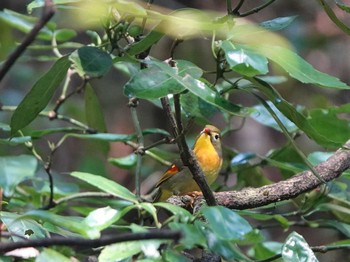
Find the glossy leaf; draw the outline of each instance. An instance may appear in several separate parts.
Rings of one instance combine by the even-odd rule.
[[[70,59],[80,76],[85,77],[83,76],[88,76],[93,78],[100,77],[104,75],[109,71],[112,66],[112,59],[110,55],[104,51],[99,48],[91,46],[85,46],[80,48],[75,51],[70,55]]]
[[[108,161],[110,163],[113,165],[117,166],[117,167],[125,169],[129,169],[133,168],[136,164],[137,160],[137,155],[134,153],[131,154],[124,157],[114,158],[109,158]]]
[[[205,229],[204,228],[203,222],[197,221],[193,224],[187,224],[175,222],[170,223],[169,225],[170,229],[176,230],[177,231],[181,231],[184,236],[180,242],[182,246],[186,249],[191,249],[197,246],[206,247],[207,247],[207,243],[206,236],[204,233]]]
[[[272,31],[276,31],[281,30],[289,26],[297,17],[298,16],[290,16],[286,17],[280,17],[260,23],[260,27],[261,26],[266,29]]]
[[[155,99],[166,96],[169,94],[176,94],[181,92],[185,90],[186,88],[181,81],[182,77],[181,76],[188,74],[198,79],[202,74],[202,70],[190,62],[182,60],[178,60],[176,63],[176,67],[171,67],[165,63],[152,61],[150,67],[142,70],[131,78],[124,87],[124,92],[126,96],[131,97],[135,97],[147,99]]]
[[[278,131],[282,132],[282,130],[268,111],[263,105],[257,105],[253,107],[256,111],[253,112],[250,116],[255,120],[261,124],[264,125],[271,127]],[[298,129],[298,127],[280,112],[276,107],[271,101],[267,101],[267,102],[271,108],[275,113],[279,119],[287,129],[290,133],[296,132]]]
[[[96,187],[105,192],[109,193],[126,200],[136,203],[138,202],[137,197],[131,192],[126,188],[115,182],[104,177],[87,173],[81,172],[72,172],[71,175],[90,184],[91,185]]]
[[[202,209],[202,212],[208,222],[209,226],[218,237],[228,240],[241,239],[243,238],[245,234],[249,233],[253,229],[248,222],[234,211],[224,207],[220,206],[216,206],[214,207],[206,207]]]
[[[37,116],[48,104],[52,98],[56,90],[66,75],[67,71],[70,66],[70,63],[67,56],[64,56],[56,61],[54,65],[50,68],[48,72],[44,75],[35,83],[33,87],[20,103],[15,111],[12,116],[11,121],[11,135],[13,135],[19,130],[23,128],[33,121]]]
[[[244,255],[238,248],[235,244],[229,241],[222,239],[216,234],[210,231],[207,231],[206,234],[207,241],[209,249],[216,254],[221,256],[227,260],[230,261],[241,261],[243,262],[248,261],[252,261]]]
[[[242,75],[249,76],[251,77],[257,75],[264,74],[268,73],[268,60],[263,56],[243,46],[233,45],[232,41],[225,40],[219,45],[225,53],[225,57],[232,70]]]
[[[183,109],[187,116],[196,118],[196,120],[200,119],[203,123],[207,123],[210,122],[209,118],[219,112],[218,108],[213,105],[208,103],[198,96],[197,96],[192,93],[189,92],[185,94],[182,94],[180,98],[181,100],[181,105]]]
[[[34,177],[37,167],[37,161],[34,156],[26,155],[20,155],[18,156],[6,156],[0,157],[0,168],[1,172],[0,179],[0,186],[3,188],[5,196],[10,197],[14,192],[16,186],[23,181],[30,178]]]
[[[314,262],[318,261],[318,260],[306,241],[305,240],[302,236],[295,232],[292,232],[287,238],[283,246],[282,251],[282,257],[284,262],[298,262],[303,261]]]
[[[189,76],[183,78],[182,82],[186,88],[188,90],[195,95],[199,97],[208,103],[213,105],[219,109],[226,111],[228,113],[235,115],[244,116],[248,114],[249,110],[238,105],[234,104],[220,96],[217,92],[211,89],[208,85],[201,81],[193,78]]]
[[[282,67],[292,77],[298,80],[303,83],[308,83],[318,85],[322,87],[332,88],[339,89],[349,89],[350,87],[335,77],[328,75],[317,70],[310,64],[303,59],[298,55],[290,50],[280,46],[268,45],[270,46],[261,45],[256,49],[262,54]]]

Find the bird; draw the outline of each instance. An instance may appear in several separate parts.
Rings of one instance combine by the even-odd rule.
[[[196,159],[204,174],[208,185],[211,185],[216,179],[221,169],[223,160],[222,156],[221,139],[221,133],[219,129],[212,125],[206,125],[197,137],[192,150]],[[157,191],[153,202],[163,202],[173,195],[185,195],[194,192],[198,193],[200,189],[194,180],[188,167],[184,167],[180,161],[175,161],[166,171],[162,176],[156,185]]]

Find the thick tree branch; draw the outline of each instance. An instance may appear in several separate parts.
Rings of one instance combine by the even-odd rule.
[[[214,194],[218,204],[233,209],[243,209],[254,208],[266,205],[280,201],[294,198],[303,193],[316,188],[323,183],[318,178],[314,176],[311,171],[304,171],[286,180],[257,188],[245,188],[239,191],[225,192],[219,192]],[[326,183],[338,177],[350,167],[350,139],[344,146],[343,148],[339,149],[327,160],[314,167]],[[181,201],[181,197],[174,197],[169,198],[168,202],[184,207],[187,205]],[[197,198],[193,206],[199,205],[201,198]]]
[[[16,61],[31,43],[33,42],[40,31],[47,23],[52,17],[54,15],[55,11],[53,4],[51,0],[45,0],[45,4],[42,15],[31,31],[29,32],[23,41],[14,51],[7,59],[4,63],[0,71],[0,82],[1,82],[3,78]]]
[[[20,248],[31,247],[38,247],[61,246],[74,246],[82,248],[82,247],[87,248],[95,248],[121,242],[140,240],[159,239],[171,239],[177,241],[182,237],[180,232],[176,231],[168,230],[155,230],[150,232],[140,233],[125,233],[117,235],[104,236],[100,238],[96,239],[72,238],[61,237],[49,238],[38,239],[4,243],[0,243],[0,253],[3,253]]]

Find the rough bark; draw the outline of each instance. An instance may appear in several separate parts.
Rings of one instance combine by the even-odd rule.
[[[280,201],[294,198],[301,194],[316,188],[323,183],[310,171],[305,171],[300,173],[299,173],[290,178],[273,184],[267,185],[257,188],[244,188],[238,191],[219,192],[215,193],[215,197],[218,204],[233,209],[243,209],[254,208],[266,205]],[[330,181],[338,177],[350,167],[350,139],[344,146],[336,151],[330,158],[316,166],[315,169],[326,182]],[[185,204],[179,196],[173,196],[167,202],[184,207],[187,205]],[[199,204],[202,198],[200,197],[195,200],[194,205],[195,206]]]

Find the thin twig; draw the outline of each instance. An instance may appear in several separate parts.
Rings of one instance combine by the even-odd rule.
[[[55,201],[55,204],[58,205],[62,204],[66,202],[70,202],[70,201],[79,199],[84,198],[104,198],[113,199],[117,198],[115,195],[107,193],[101,192],[80,192],[82,193],[78,193],[63,197]]]
[[[45,0],[45,4],[43,10],[42,15],[29,33],[27,34],[25,38],[19,46],[15,49],[13,53],[12,52],[4,63],[0,71],[0,83],[4,77],[13,65],[26,49],[35,39],[37,35],[38,35],[40,31],[48,22],[53,16],[55,13],[54,5],[51,0]]]
[[[123,233],[118,235],[114,235],[104,236],[100,238],[96,239],[89,239],[73,237],[63,237],[47,238],[5,243],[0,243],[0,252],[3,253],[20,248],[31,247],[38,247],[61,246],[73,246],[81,248],[95,248],[121,242],[142,240],[157,239],[171,239],[177,241],[182,237],[181,232],[169,230],[153,230],[153,231],[142,233]]]
[[[239,15],[239,11],[241,7],[242,7],[245,0],[240,0],[236,7],[233,9],[231,13],[235,15]]]
[[[253,9],[242,14],[239,14],[239,17],[245,17],[258,12],[270,5],[277,0],[270,0],[268,1],[264,4],[261,5],[255,8],[253,8]]]
[[[137,113],[136,108],[137,107],[139,102],[137,98],[131,98],[129,101],[128,106],[129,106],[134,126],[137,136],[138,143],[141,150],[144,146],[144,139]],[[136,194],[139,198],[141,194],[141,181],[142,159],[142,154],[137,154],[137,163],[135,173],[135,188]]]

